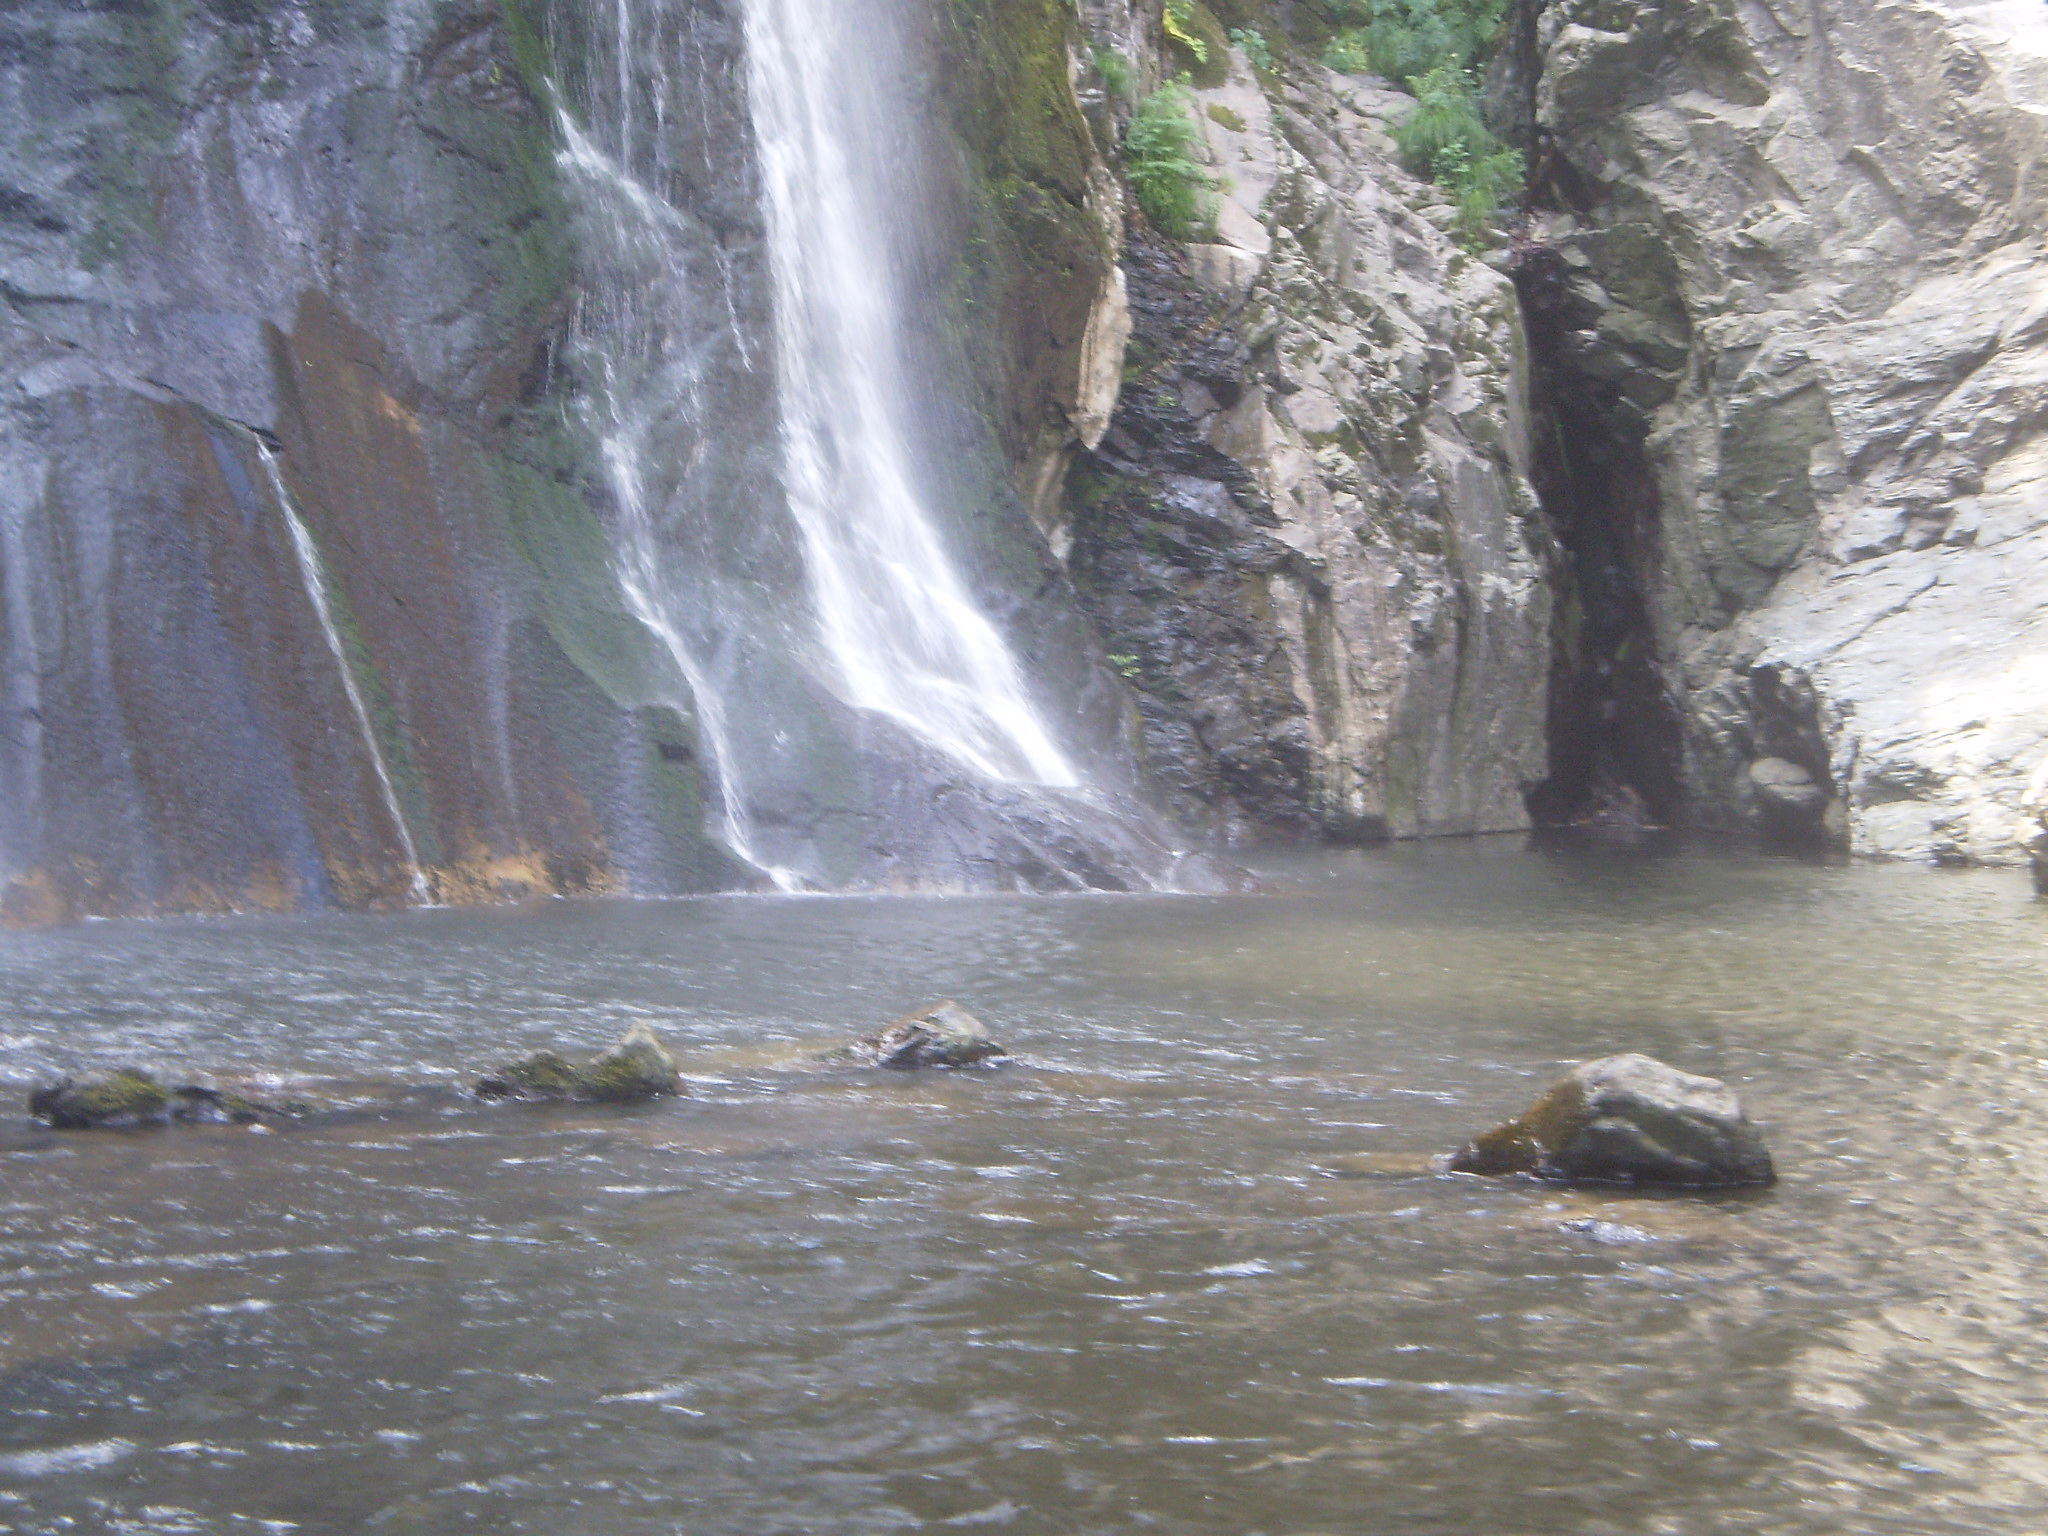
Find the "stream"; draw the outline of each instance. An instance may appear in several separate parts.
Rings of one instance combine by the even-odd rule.
[[[1267,895],[554,901],[523,909],[118,922],[0,935],[0,1069],[8,1102],[63,1069],[133,1060],[165,1075],[230,1069],[351,1110],[281,1127],[57,1135],[10,1113],[0,1134],[0,1529],[25,1533],[264,1531],[736,1536],[968,1530],[1193,1536],[1691,1536],[1691,1532],[2032,1536],[2047,1506],[2048,918],[2017,874],[1682,856],[1537,854],[1498,840],[1272,860]],[[1770,1137],[1783,1181],[1766,1193],[1666,1199],[1434,1175],[1424,1159],[1523,1106],[1566,1062],[1632,1048],[1730,1081]],[[627,1109],[466,1105],[453,1092],[484,1068],[546,1044],[593,1050],[645,1018],[683,1061],[690,1097]],[[895,1014],[948,995],[976,1010],[1015,1053],[1002,1070],[898,1075],[818,1064],[817,1053]]]

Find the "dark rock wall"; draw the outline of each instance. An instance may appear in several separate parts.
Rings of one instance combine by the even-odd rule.
[[[543,61],[531,19],[474,3],[300,6],[26,5],[1,18],[0,350],[11,385],[0,409],[0,836],[11,916],[397,902],[410,886],[392,817],[303,581],[259,447],[270,445],[328,574],[331,601],[404,816],[437,895],[450,901],[618,885],[673,889],[728,883],[734,873],[703,838],[686,722],[638,708],[624,682],[637,641],[601,577],[604,544],[560,406],[555,358],[570,303],[572,262],[536,81]]]

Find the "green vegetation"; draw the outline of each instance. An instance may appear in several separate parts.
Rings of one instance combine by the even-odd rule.
[[[1193,94],[1179,82],[1166,85],[1145,99],[1134,113],[1124,140],[1126,172],[1138,201],[1148,220],[1163,234],[1176,239],[1192,239],[1207,231],[1215,216],[1214,179],[1195,157],[1198,129],[1189,114]]]
[[[1462,68],[1473,64],[1498,35],[1507,0],[1346,0],[1337,10],[1347,23],[1325,48],[1324,63],[1343,72],[1375,72],[1405,86],[1448,61]]]
[[[1230,38],[1216,16],[1202,0],[1164,0],[1163,20],[1171,68],[1188,76],[1197,87],[1207,89],[1222,85],[1228,79]]]
[[[170,1094],[149,1075],[136,1069],[123,1067],[100,1079],[89,1079],[77,1088],[76,1101],[79,1111],[96,1123],[125,1116],[147,1119],[162,1113],[170,1103]]]
[[[1262,32],[1254,28],[1233,28],[1229,34],[1232,42],[1243,51],[1255,70],[1265,73],[1273,72],[1275,65],[1274,58],[1269,45]]]
[[[1407,165],[1449,191],[1457,208],[1460,238],[1470,247],[1483,242],[1499,208],[1520,194],[1525,168],[1520,152],[1504,145],[1486,124],[1472,70],[1499,33],[1507,0],[1345,0],[1343,15],[1352,23],[1338,32],[1323,53],[1325,65],[1344,72],[1376,72],[1414,92],[1418,106],[1393,126],[1393,135]]]
[[[1208,42],[1202,35],[1194,14],[1194,0],[1166,0],[1164,8],[1164,24],[1167,35],[1174,42],[1185,48],[1198,62],[1207,63],[1210,57]]]
[[[1128,100],[1134,92],[1135,78],[1132,63],[1121,54],[1108,47],[1099,46],[1094,49],[1093,58],[1097,73],[1109,94],[1120,99]]]
[[[1394,139],[1411,169],[1428,176],[1451,193],[1457,208],[1460,235],[1469,245],[1482,241],[1499,207],[1520,193],[1525,172],[1522,153],[1501,143],[1483,121],[1477,89],[1463,68],[1446,61],[1413,82],[1418,98],[1417,107],[1394,126]]]

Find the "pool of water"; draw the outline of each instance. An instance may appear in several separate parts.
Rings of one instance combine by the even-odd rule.
[[[1697,1532],[2037,1536],[2048,1508],[2048,918],[2016,874],[1534,853],[1497,841],[1295,861],[1259,896],[552,903],[536,909],[109,924],[0,936],[0,1086],[15,1105],[31,1080],[94,1062],[269,1076],[358,1111],[258,1135],[240,1127],[59,1135],[0,1120],[0,1530],[740,1536],[970,1530],[1195,1536],[1637,1536]],[[1431,1175],[1423,1159],[1522,1106],[1566,1062],[1627,1048],[1730,1080],[1771,1136],[1783,1182],[1761,1195],[1657,1199]],[[642,1018],[666,1034],[691,1080],[688,1099],[628,1110],[476,1105],[396,1087],[447,1086],[541,1044],[594,1049]],[[1017,1054],[1005,1070],[941,1075],[819,1069],[814,1051],[943,996],[967,1002]]]

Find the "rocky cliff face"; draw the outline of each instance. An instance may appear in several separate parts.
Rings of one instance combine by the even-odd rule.
[[[539,891],[712,889],[758,882],[719,825],[732,785],[671,657],[620,587],[619,492],[606,468],[606,326],[665,282],[699,307],[637,332],[645,384],[676,368],[699,381],[688,401],[632,400],[661,489],[709,518],[662,534],[689,581],[745,594],[750,628],[723,652],[754,774],[746,812],[775,851],[849,884],[1143,884],[1162,851],[1131,795],[1207,832],[1353,839],[1501,830],[1608,813],[1760,830],[1779,843],[1943,859],[2017,859],[2048,781],[2048,690],[2037,644],[2048,389],[2040,31],[2031,1],[1522,0],[1492,84],[1531,149],[1536,215],[1511,252],[1468,253],[1440,192],[1400,169],[1386,131],[1409,99],[1286,49],[1327,29],[1326,6],[1232,0],[1193,13],[1210,46],[1192,106],[1221,191],[1213,235],[1184,245],[1149,231],[1114,174],[1128,102],[1182,66],[1152,0],[976,0],[907,9],[927,106],[909,259],[931,302],[903,344],[928,386],[925,452],[967,585],[1020,655],[1097,787],[1085,811],[991,791],[832,697],[776,599],[802,583],[774,480],[772,326],[735,7],[646,7],[635,84],[671,106],[633,164],[570,164],[549,92],[612,77],[594,12],[459,0],[70,7],[31,1],[1,21],[0,358],[0,864],[6,916],[498,898]],[[666,232],[650,246],[597,233],[576,176],[597,176]],[[1255,73],[1221,23],[1268,26],[1279,67]],[[1094,57],[1106,47],[1133,75],[1121,98]]]
[[[751,750],[748,819],[832,884],[1142,884],[1165,849],[1116,797],[1124,702],[1014,490],[1003,456],[1105,408],[1120,338],[1090,330],[1115,268],[1098,202],[1108,185],[1067,77],[1074,15],[1056,0],[936,12],[920,42],[936,95],[923,274],[939,301],[915,347],[937,380],[932,431],[971,584],[1076,718],[1062,734],[1103,764],[1106,802],[1063,808],[977,790],[954,766],[847,710],[802,662],[801,573],[777,487],[774,363],[738,8],[724,4],[632,7],[632,58],[618,67],[617,16],[576,6],[437,0],[252,7],[217,5],[16,6],[0,50],[0,358],[0,905],[10,921],[80,914],[503,899],[547,891],[691,891],[762,883],[731,850],[728,779],[692,689],[621,581],[621,505],[604,434],[629,428],[647,445],[649,490],[701,514],[655,530],[674,599],[744,590],[761,621],[720,653],[734,668],[724,746]],[[637,125],[627,158],[567,142],[560,105]],[[646,228],[604,228],[589,182],[641,210]]]
[[[1530,137],[1539,207],[1520,272],[1540,356],[1550,435],[1539,466],[1572,556],[1562,596],[1580,640],[1562,670],[1581,799],[1605,773],[1656,799],[1682,799],[1706,825],[1755,825],[1780,842],[1842,842],[1869,855],[2013,861],[2028,833],[2028,781],[2048,758],[2042,595],[2048,586],[2048,263],[2043,256],[2043,26],[2037,6],[2012,3],[1525,0],[1496,85]]]
[[[6,17],[0,203],[0,574],[0,842],[10,916],[400,901],[424,879],[443,900],[612,887],[691,888],[736,878],[705,837],[689,722],[645,708],[632,683],[634,638],[603,578],[601,538],[554,392],[573,269],[548,132],[535,92],[538,38],[516,15],[465,2],[249,7],[18,5]]]
[[[1288,832],[1348,840],[1517,829],[1528,825],[1523,793],[1546,775],[1545,679],[1549,652],[1548,535],[1530,485],[1523,329],[1510,282],[1450,238],[1451,211],[1437,190],[1401,170],[1384,130],[1411,98],[1298,59],[1262,77],[1239,52],[1219,53],[1194,104],[1221,191],[1213,238],[1179,246],[1134,227],[1124,265],[1133,329],[1117,412],[1072,469],[1053,536],[1141,709],[1144,761],[1177,815],[1239,836]]]

